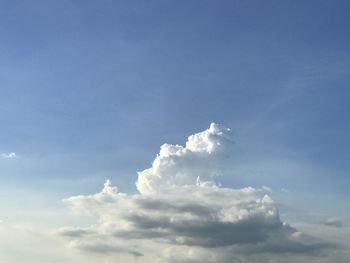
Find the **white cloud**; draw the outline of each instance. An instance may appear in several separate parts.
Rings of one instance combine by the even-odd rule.
[[[0,159],[11,159],[16,158],[18,157],[16,153],[12,152],[7,152],[9,153],[0,153]]]
[[[151,167],[138,173],[137,188],[141,194],[156,192],[165,191],[170,187],[177,185],[189,185],[194,184],[197,178],[204,180],[211,180],[221,173],[220,168],[221,162],[226,156],[232,142],[230,130],[219,126],[219,125],[212,123],[208,129],[202,132],[189,136],[185,147],[178,145],[165,144],[161,146],[159,153],[153,162]]]
[[[70,246],[81,250],[108,256],[115,254],[129,255],[131,260],[142,256],[144,262],[268,262],[272,258],[288,261],[286,255],[294,255],[290,262],[298,262],[296,257],[309,256],[334,247],[333,245],[317,240],[299,231],[286,223],[281,221],[277,205],[267,194],[272,190],[266,187],[259,189],[249,187],[241,189],[223,188],[215,184],[214,178],[219,175],[221,162],[227,155],[232,144],[231,131],[216,124],[211,124],[209,129],[189,137],[186,146],[164,144],[150,168],[138,173],[138,178],[136,183],[139,194],[130,195],[119,192],[117,188],[112,186],[109,180],[105,183],[102,191],[93,195],[84,195],[69,197],[64,201],[72,206],[75,212],[98,217],[98,223],[88,228],[62,228],[57,233],[70,240]]]

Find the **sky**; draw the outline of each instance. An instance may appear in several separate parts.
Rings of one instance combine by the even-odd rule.
[[[313,262],[318,263],[347,262],[350,255],[350,213],[349,173],[350,123],[346,114],[350,111],[350,36],[348,32],[350,3],[344,0],[276,1],[201,0],[89,1],[50,0],[10,1],[0,1],[0,228],[0,261],[4,263],[31,262],[159,262],[222,262]]]

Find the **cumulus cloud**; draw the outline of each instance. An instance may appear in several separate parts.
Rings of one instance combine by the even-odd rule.
[[[232,143],[230,130],[213,123],[207,130],[190,136],[185,146],[165,144],[161,146],[160,151],[149,168],[139,172],[136,184],[139,193],[131,195],[119,192],[108,179],[101,192],[91,195],[83,195],[70,197],[65,200],[76,212],[97,217],[99,223],[88,228],[62,228],[57,233],[70,240],[71,247],[100,254],[123,253],[138,257],[142,256],[150,262],[212,262],[253,262],[257,258],[262,262],[270,262],[267,255],[274,255],[285,259],[285,254],[292,255],[313,254],[317,251],[322,251],[333,246],[308,236],[281,220],[277,205],[268,194],[271,190],[265,187],[258,189],[249,187],[238,189],[219,187],[215,182],[215,178],[221,174],[221,163],[229,154]],[[255,258],[251,255],[260,255]]]
[[[232,142],[230,133],[230,129],[224,128],[216,124],[212,123],[208,129],[202,132],[189,136],[185,146],[178,145],[164,144],[160,147],[160,152],[154,160],[151,167],[138,173],[138,179],[136,183],[137,188],[141,194],[165,191],[169,188],[180,185],[193,184],[199,178],[205,180],[211,180],[220,174],[220,167],[222,159],[226,156]]]
[[[0,153],[0,159],[12,159],[17,158],[17,154],[13,152],[6,152],[4,153]]]

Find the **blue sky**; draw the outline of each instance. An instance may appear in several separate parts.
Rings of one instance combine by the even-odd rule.
[[[218,179],[226,187],[269,186],[280,199],[292,204],[303,203],[306,209],[322,206],[322,202],[340,203],[349,201],[349,141],[350,124],[348,117],[350,96],[349,81],[350,66],[349,1],[169,1],[36,1],[1,1],[0,16],[0,122],[0,153],[16,153],[17,158],[0,158],[0,170],[3,216],[15,214],[16,219],[21,217],[22,202],[38,210],[57,205],[60,199],[73,195],[97,192],[107,177],[124,192],[135,193],[136,172],[147,168],[163,143],[184,144],[189,135],[207,129],[212,121],[232,128],[235,143],[232,156],[226,163],[225,177]],[[331,211],[348,219],[348,213],[329,204],[321,209],[324,214]],[[300,199],[282,194],[281,188],[300,195]],[[317,196],[320,201],[312,203],[312,196]],[[17,192],[28,195],[25,200]]]
[[[3,152],[17,152],[23,159],[21,164],[3,164],[6,170],[17,182],[20,178],[34,183],[57,178],[76,178],[90,171],[125,169],[129,177],[117,176],[116,180],[128,181],[135,171],[147,166],[160,144],[165,142],[180,143],[190,134],[203,129],[213,121],[224,124],[235,131],[237,147],[246,155],[247,162],[267,158],[269,162],[276,158],[292,159],[320,168],[332,178],[329,183],[340,189],[347,181],[349,141],[347,137],[349,126],[346,116],[350,94],[348,90],[348,7],[347,1],[282,1],[220,1],[216,3],[209,1],[106,1],[99,3],[92,1],[34,1],[30,3],[12,1],[3,3],[1,14],[1,116],[2,128],[0,133]]]

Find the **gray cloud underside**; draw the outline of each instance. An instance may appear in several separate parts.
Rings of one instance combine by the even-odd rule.
[[[308,236],[280,220],[276,205],[262,190],[249,188],[241,189],[232,189],[209,186],[196,186],[176,187],[166,193],[151,195],[127,195],[116,192],[114,188],[107,184],[102,192],[91,196],[82,196],[72,197],[66,201],[79,210],[84,208],[85,213],[93,215],[100,214],[101,223],[91,229],[68,228],[61,230],[60,234],[71,240],[79,240],[74,247],[100,254],[115,252],[143,255],[142,247],[132,250],[124,245],[129,244],[134,247],[140,240],[155,244],[161,244],[170,246],[193,247],[212,250],[221,249],[226,253],[245,254],[299,254],[310,255],[319,254],[323,251],[336,248],[333,244],[319,241]],[[101,245],[100,239],[111,240],[109,245]],[[111,244],[115,241],[117,242],[114,248]]]

